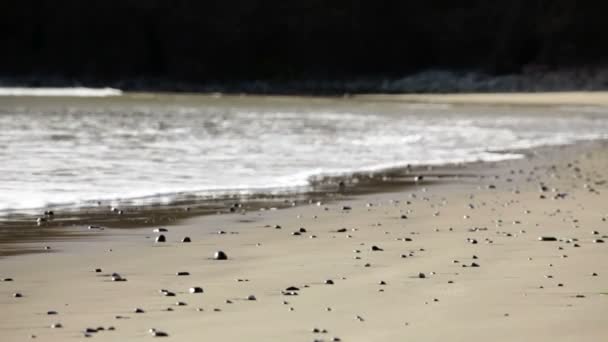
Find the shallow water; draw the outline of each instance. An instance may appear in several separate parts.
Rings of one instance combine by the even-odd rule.
[[[0,97],[0,213],[6,214],[55,205],[82,206],[98,200],[131,200],[135,202],[168,203],[179,193],[205,198],[231,194],[269,193],[307,190],[312,180],[321,175],[345,174],[400,166],[500,160],[520,157],[516,154],[495,152],[547,145],[569,144],[576,140],[608,138],[608,110],[604,108],[572,107],[476,107],[334,99],[219,96],[185,96],[131,94],[106,98],[77,98],[73,97],[39,98],[18,96]]]

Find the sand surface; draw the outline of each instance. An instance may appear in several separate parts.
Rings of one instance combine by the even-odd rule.
[[[527,93],[489,93],[485,94],[481,93],[445,94],[416,94],[394,95],[374,94],[353,96],[356,98],[370,100],[378,100],[408,102],[437,103],[462,104],[510,105],[528,106],[531,105],[573,105],[596,106],[604,106],[608,105],[608,92],[602,91],[587,92],[583,91],[571,92],[549,92]]]
[[[0,281],[0,298],[0,341],[78,341],[87,336],[101,341],[129,341],[159,339],[180,341],[606,341],[608,334],[608,168],[608,142],[593,142],[567,147],[538,149],[524,159],[490,164],[471,164],[459,167],[455,174],[470,173],[478,177],[447,177],[432,183],[433,177],[403,191],[361,195],[338,202],[305,204],[286,209],[245,212],[190,218],[167,227],[165,243],[155,243],[157,225],[139,229],[81,230],[89,238],[30,242],[17,247],[39,249],[41,253],[0,258]],[[229,260],[212,260],[213,253],[219,250],[226,251]],[[169,337],[153,337],[150,328],[167,333]],[[189,294],[189,287],[202,286],[204,293]],[[110,274],[119,273],[126,281],[112,282]],[[294,285],[297,295],[285,295],[284,290]],[[539,236],[555,237],[558,241],[538,241]],[[160,289],[171,291],[176,296],[163,296]],[[180,242],[185,235],[192,239],[191,243]],[[189,272],[188,276],[177,276],[175,272]],[[292,235],[301,228],[307,230],[299,235]],[[50,328],[59,322],[62,328]]]

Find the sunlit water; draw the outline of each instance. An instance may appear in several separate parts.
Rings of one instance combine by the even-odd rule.
[[[572,107],[532,109],[449,106],[360,101],[345,99],[268,98],[195,96],[185,97],[129,95],[103,99],[0,97],[0,213],[18,212],[30,208],[41,208],[53,205],[77,206],[100,200],[141,199],[150,202],[167,202],[180,192],[205,197],[225,194],[305,190],[315,176],[373,170],[410,164],[436,164],[473,161],[490,161],[519,157],[515,154],[494,153],[503,150],[572,143],[578,140],[608,138],[608,115],[603,108],[587,109]]]

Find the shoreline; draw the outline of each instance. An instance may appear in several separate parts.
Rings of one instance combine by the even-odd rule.
[[[33,335],[48,341],[80,340],[86,333],[101,341],[150,339],[149,328],[167,333],[173,341],[188,341],[201,338],[240,342],[244,336],[253,341],[309,341],[315,339],[349,341],[425,340],[484,341],[532,340],[537,341],[598,341],[608,333],[604,318],[608,312],[608,256],[605,244],[592,242],[608,237],[608,214],[604,206],[608,183],[602,171],[608,166],[608,141],[596,141],[534,151],[525,159],[469,165],[467,170],[477,177],[404,188],[396,192],[371,193],[326,203],[298,206],[284,209],[194,217],[168,227],[166,243],[154,243],[156,223],[144,229],[99,231],[86,240],[35,242],[28,245],[52,247],[43,253],[0,258],[0,278],[10,277],[14,281],[0,283],[0,336],[7,341],[23,341]],[[216,250],[226,251],[228,261],[211,260]],[[297,296],[287,296],[281,292],[291,285],[299,288]],[[128,279],[124,282],[109,281],[113,271]],[[188,294],[188,287],[202,286],[203,294]],[[556,236],[556,242],[539,242],[539,236]],[[168,298],[158,292],[161,287],[176,294]],[[179,241],[186,235],[193,239],[188,245]],[[177,271],[188,271],[189,276],[176,276]],[[49,328],[59,322],[63,328]],[[11,297],[18,292],[22,298]]]

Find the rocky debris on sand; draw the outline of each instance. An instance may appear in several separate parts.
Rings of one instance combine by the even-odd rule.
[[[202,287],[191,287],[189,290],[190,293],[193,294],[198,293],[202,293],[204,292]]]
[[[226,253],[220,250],[215,252],[213,258],[215,260],[227,260],[228,258]]]
[[[542,236],[537,239],[540,241],[557,241],[558,239],[556,237],[550,236]]]
[[[153,328],[149,329],[149,332],[152,336],[157,337],[168,337],[169,335],[165,332],[160,331]]]

